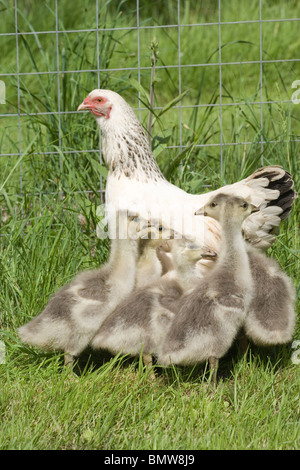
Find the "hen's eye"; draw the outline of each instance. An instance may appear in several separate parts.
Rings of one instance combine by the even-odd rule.
[[[99,103],[103,101],[101,100],[103,99],[99,98],[97,100]]]
[[[160,225],[158,228],[159,231],[162,231],[163,229],[162,225],[161,227]]]

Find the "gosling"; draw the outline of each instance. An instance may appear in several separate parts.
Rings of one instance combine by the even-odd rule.
[[[278,263],[264,254],[259,252],[253,248],[249,247],[248,250],[250,263],[250,267],[254,286],[254,294],[244,324],[244,334],[257,345],[264,346],[278,345],[287,343],[291,341],[294,333],[296,318],[295,311],[296,291],[291,280],[281,269]]]
[[[39,315],[23,326],[19,328],[18,333],[23,342],[43,349],[63,351],[64,355],[65,365],[72,367],[75,358],[86,348],[104,320],[127,295],[133,290],[135,283],[139,240],[148,230],[148,226],[139,232],[140,220],[132,217],[128,219],[128,236],[124,239],[112,239],[109,262],[99,269],[86,271],[77,275],[73,281],[54,294],[45,308]]]
[[[159,254],[161,249],[176,236],[180,236],[173,229],[169,229],[161,225],[161,223],[157,221],[149,221],[148,224],[149,230],[148,237],[140,240],[136,276],[136,282],[135,287],[140,288],[155,283],[163,274],[163,266]]]
[[[114,354],[121,352],[132,356],[138,356],[142,352],[144,362],[150,365],[151,361],[150,357],[156,354],[158,347],[164,339],[172,320],[178,309],[178,301],[184,293],[184,287],[177,278],[169,277],[164,274],[159,281],[144,287],[137,289],[133,292],[105,319],[91,343],[91,346],[95,349],[105,349]],[[205,247],[201,249],[197,246],[197,260],[202,257],[209,256],[213,253]],[[183,263],[187,258],[184,249],[177,253],[177,263]],[[189,258],[190,264],[195,265],[195,253],[190,254]]]
[[[197,285],[192,292],[184,295],[179,301],[178,311],[173,319],[167,335],[158,352],[158,363],[164,365],[176,364],[181,365],[188,365],[209,360],[209,366],[212,371],[212,381],[214,386],[216,382],[216,372],[219,359],[225,355],[245,320],[247,311],[252,297],[253,290],[249,259],[241,230],[242,221],[250,214],[253,208],[247,201],[241,198],[220,193],[210,199],[203,209],[196,212],[195,214],[209,216],[219,221],[222,227],[222,237],[219,257],[214,267]]]
[[[177,280],[185,290],[189,289],[203,277],[203,275],[198,268],[200,263],[202,267],[205,265],[210,268],[213,267],[217,259],[217,253],[204,245],[199,245],[198,243],[192,242],[184,238],[172,240],[170,242],[170,252],[174,267],[175,275]]]

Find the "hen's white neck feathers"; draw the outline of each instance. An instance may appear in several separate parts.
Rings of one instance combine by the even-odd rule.
[[[128,115],[127,126],[119,126],[114,129],[104,133],[103,138],[103,153],[110,172],[117,178],[124,176],[130,179],[136,179],[137,181],[146,182],[150,180],[157,181],[166,181],[153,157],[152,152],[149,146],[147,137],[143,128],[136,118],[129,121]]]
[[[133,110],[122,97],[115,93],[107,90],[97,90],[103,94],[111,98],[112,106],[109,118],[107,120],[104,116],[96,117],[97,122],[103,133],[103,153],[105,161],[111,174],[118,178],[122,176],[139,181],[145,182],[149,180],[158,181],[166,181],[159,168],[153,156],[146,133],[136,116]]]

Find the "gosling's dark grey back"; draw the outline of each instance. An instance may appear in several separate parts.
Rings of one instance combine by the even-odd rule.
[[[123,301],[115,309],[104,321],[100,328],[101,334],[109,333],[110,330],[115,328],[119,324],[123,324],[127,327],[131,326],[136,326],[146,328],[150,321],[150,313],[155,294],[148,291],[147,288],[140,288],[132,293]]]
[[[209,328],[213,334],[217,332],[217,328],[214,317],[215,299],[206,295],[207,289],[207,283],[204,281],[200,287],[200,285],[190,293],[184,295],[177,301],[176,310],[177,315],[173,319],[171,328],[168,334],[167,342],[170,349],[179,349],[183,347],[188,336],[193,336],[193,331]]]
[[[251,251],[249,254],[250,265],[254,283],[254,294],[250,306],[250,310],[255,317],[266,330],[279,330],[283,331],[288,328],[290,320],[288,314],[289,310],[293,309],[293,289],[290,281],[280,268],[276,261],[258,253]]]
[[[110,285],[108,281],[109,277],[111,273],[111,269],[109,265],[106,265],[101,268],[80,273],[74,280],[71,284],[71,286],[80,284],[84,285],[78,290],[78,295],[87,299],[96,300],[104,302],[107,300],[110,292]]]
[[[77,275],[73,281],[62,288],[52,296],[44,309],[40,314],[59,319],[60,318],[69,318],[72,309],[78,302],[77,294],[85,299],[97,300],[105,302],[109,295],[109,284],[108,286],[107,281],[110,271],[109,265],[100,269],[83,272]],[[76,293],[76,296],[73,290],[77,286],[81,286]]]
[[[37,315],[36,320],[41,315],[46,316],[52,317],[56,319],[63,318],[69,318],[72,307],[75,305],[76,301],[72,295],[70,295],[69,290],[71,283],[62,288],[51,297],[48,303],[44,309],[38,317]],[[34,321],[35,319],[31,320]]]
[[[161,293],[158,296],[158,301],[161,306],[169,310],[174,313],[177,313],[180,307],[179,300],[182,296],[184,292],[182,288],[176,280],[162,280],[160,284]]]

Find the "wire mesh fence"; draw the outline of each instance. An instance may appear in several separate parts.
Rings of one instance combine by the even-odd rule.
[[[216,0],[194,3],[184,0],[172,0],[165,2],[136,0],[103,2],[99,0],[66,3],[62,0],[46,0],[38,3],[30,0],[1,0],[1,18],[0,46],[2,50],[0,75],[1,85],[0,117],[2,121],[1,142],[1,166],[5,181],[9,176],[11,183],[7,191],[21,195],[28,191],[47,192],[63,191],[66,179],[62,175],[70,171],[67,158],[84,161],[91,157],[96,164],[90,168],[102,169],[101,136],[94,122],[76,111],[78,105],[90,90],[97,88],[110,88],[122,94],[130,102],[144,123],[148,113],[147,92],[151,83],[150,43],[154,36],[158,40],[159,55],[155,70],[155,102],[152,111],[159,116],[156,133],[152,143],[157,155],[175,158],[191,146],[196,156],[202,151],[217,162],[217,169],[222,179],[231,154],[238,153],[233,162],[244,161],[251,147],[257,165],[263,164],[277,145],[298,145],[300,112],[292,98],[292,83],[300,77],[299,40],[298,32],[300,16],[297,12],[297,2],[258,0],[250,3]],[[103,170],[95,183],[95,174],[100,172],[93,171],[94,184],[88,182],[83,191],[98,191],[103,202]],[[76,169],[81,173],[81,162]],[[189,162],[193,167],[193,156]],[[177,101],[171,99],[183,96]]]

